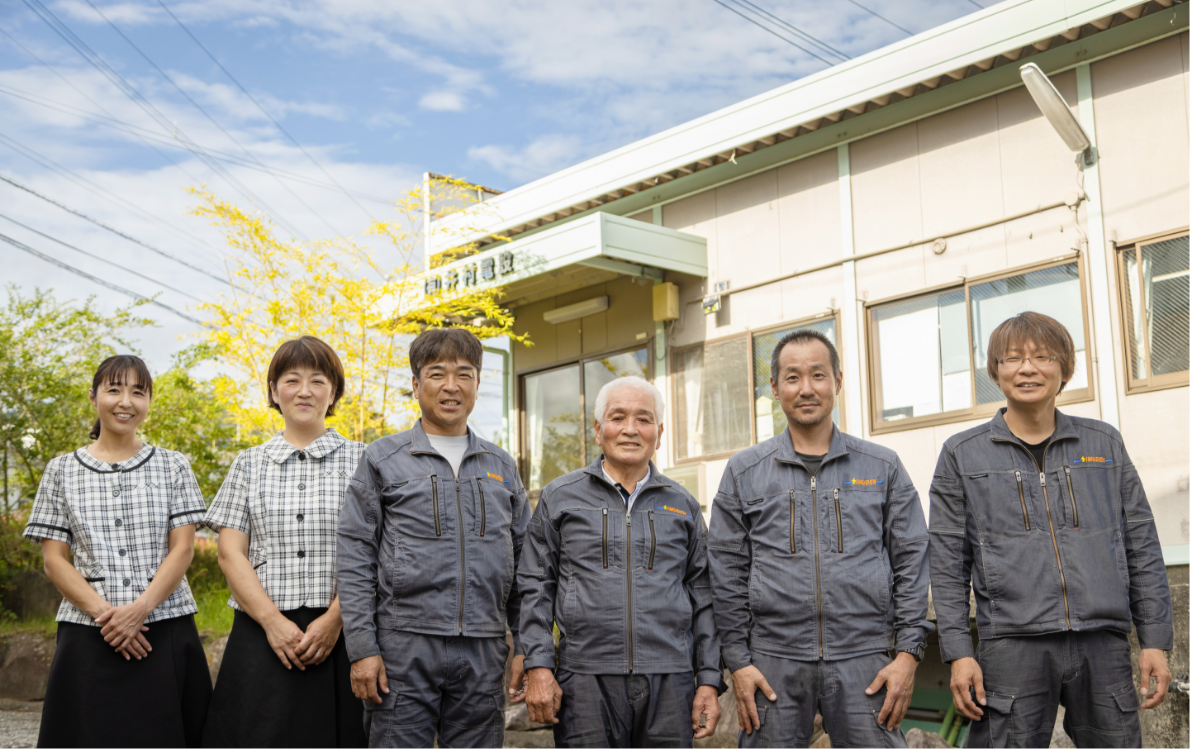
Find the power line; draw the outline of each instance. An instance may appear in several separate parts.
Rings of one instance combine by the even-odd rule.
[[[854,0],[847,0],[853,5],[869,13],[879,19],[912,36],[914,32],[912,32],[896,23],[868,8],[860,4]]]
[[[241,143],[216,120],[213,116],[183,89],[145,53],[113,22],[109,19],[89,0],[85,0],[89,6],[147,62],[152,67],[230,140],[254,161],[263,166],[263,162]],[[335,236],[343,236],[340,232],[286,184],[273,174],[274,179],[309,211],[326,225]]]
[[[806,41],[812,43],[834,55],[846,60],[852,59],[849,55],[827,44],[816,37],[787,22],[749,0],[734,0],[738,4],[745,5],[787,29]]]
[[[0,240],[56,266],[113,290],[139,300],[145,300],[166,310],[190,322],[200,325],[205,325],[203,322],[166,304],[160,302],[153,298],[146,297],[87,273],[67,263],[56,259],[1,233]]]
[[[221,278],[198,267],[182,259],[165,252],[126,234],[82,213],[58,202],[4,176],[0,174],[0,180],[28,193],[63,210],[87,221],[126,240],[141,246],[215,280],[234,287],[226,278]]]
[[[24,0],[25,4],[53,29],[62,39],[106,77],[153,119],[168,133],[172,129],[177,136],[190,140],[184,132],[173,123],[116,70],[88,46],[58,18],[38,0]],[[255,195],[216,161],[199,155],[200,159],[232,186],[247,201],[260,204],[281,225],[295,236],[304,238],[301,232]]]
[[[716,3],[728,10],[785,42],[821,61],[832,67],[835,63],[822,57],[814,52],[803,47],[797,43],[740,11],[728,5],[721,0],[712,0]]]
[[[117,268],[126,273],[142,278],[173,292],[201,303],[204,300],[161,282],[149,276],[140,273],[125,266],[81,249],[26,225],[0,212],[0,218],[8,221],[40,236],[89,257]]]
[[[157,0],[158,4],[163,8],[178,25],[228,77],[286,137],[346,195],[374,222],[375,217],[361,204],[318,162],[252,95],[232,74],[180,20],[162,0]]]

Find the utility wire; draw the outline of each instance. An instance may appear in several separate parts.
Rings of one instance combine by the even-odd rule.
[[[263,167],[264,163],[230,133],[202,106],[183,89],[119,28],[89,0],[85,0],[90,7],[153,68],[216,127],[251,159]],[[304,206],[307,210],[325,224],[335,236],[343,236],[340,232],[277,176],[273,175],[278,184],[288,192]]]
[[[87,221],[109,232],[158,254],[215,280],[234,287],[226,278],[221,278],[180,258],[152,246],[126,234],[82,213],[39,193],[0,174],[0,180],[30,194],[63,210]]]
[[[4,234],[0,234],[0,240],[56,266],[108,288],[139,300],[145,300],[166,310],[190,322],[200,325],[205,325],[203,322],[166,304],[160,302],[153,298],[147,297],[106,281],[83,271],[71,265],[39,251]]]
[[[371,219],[375,220],[374,216],[362,205],[334,178],[332,174],[319,163],[259,102],[182,22],[162,0],[156,1],[195,43],[257,107],[280,131],[349,198]]]
[[[896,23],[853,0],[847,0],[853,5],[863,10],[879,19],[912,36],[914,32],[912,32]]]
[[[143,141],[154,141],[162,145],[196,154],[202,153],[238,166],[289,179],[319,188],[338,191],[337,187],[327,182],[317,180],[285,170],[251,161],[240,156],[204,146],[161,136],[157,133],[120,119],[97,113],[55,100],[44,98],[32,93],[0,84],[0,93],[46,108],[71,115],[118,131],[130,134]],[[364,199],[387,205],[392,201],[358,191],[347,191]],[[192,180],[198,182],[197,177]]]
[[[123,265],[117,263],[81,249],[77,247],[24,224],[0,212],[0,218],[12,223],[51,241],[99,261],[117,268],[126,273],[142,278],[166,289],[201,303],[203,300],[179,289],[175,288],[146,275],[142,274]]]
[[[167,132],[174,131],[177,136],[190,140],[184,132],[172,122],[108,63],[88,46],[58,18],[38,0],[24,0],[25,4],[53,29],[56,33],[114,84]],[[281,225],[297,237],[305,238],[300,231],[254,194],[218,162],[200,155],[200,159],[225,180],[247,201],[257,203]]]
[[[817,38],[785,21],[779,17],[759,6],[749,0],[734,0],[738,4],[748,6],[756,12],[770,19],[781,26],[792,32],[800,38],[819,47],[844,60],[849,60],[851,57]]]
[[[206,252],[218,259],[222,258],[183,229],[161,219],[93,182],[6,135],[0,132],[0,142],[43,167],[57,173],[112,204],[122,208],[174,231],[194,242]]]
[[[835,63],[822,57],[814,52],[804,47],[751,17],[719,0],[712,1],[785,42],[821,61],[832,67]]]

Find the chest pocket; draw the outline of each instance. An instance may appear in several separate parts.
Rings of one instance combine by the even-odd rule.
[[[1119,497],[1118,484],[1119,469],[1114,464],[1105,462],[1072,463],[1065,465],[1058,472],[1066,517],[1067,527],[1096,530],[1118,526],[1121,520],[1119,508],[1114,498]]]
[[[809,493],[785,490],[743,500],[741,504],[745,521],[750,529],[750,538],[754,550],[776,555],[794,554],[804,546],[799,536],[800,528],[809,523],[808,511],[804,513],[798,505],[803,499],[803,493],[807,502]]]
[[[662,505],[649,507],[647,513],[637,513],[635,519],[642,520],[641,541],[636,545],[637,551],[634,555],[634,567],[643,568],[647,574],[661,576],[675,575],[684,576],[691,541],[689,531],[693,520]]]
[[[167,488],[154,481],[141,477],[131,479],[124,477],[122,483],[121,496],[117,498],[113,497],[112,507],[129,533],[150,538],[163,545],[167,545],[169,526],[169,492]],[[154,567],[158,560],[153,560]]]
[[[584,573],[605,575],[617,570],[623,571],[624,551],[621,547],[625,530],[625,513],[619,510],[610,510],[606,508],[574,509],[565,512],[560,525],[563,558],[574,568]]]
[[[473,521],[473,535],[486,538],[493,535],[498,537],[509,533],[512,521],[512,493],[505,483],[485,476],[467,480],[474,483],[472,498],[474,504]]]
[[[437,475],[428,475],[391,483],[383,489],[381,499],[387,519],[400,535],[428,539],[452,537],[454,532],[453,513],[449,512],[449,507],[454,505],[455,482],[453,477],[445,480]]]
[[[976,471],[962,475],[962,479],[969,506],[974,512],[979,530],[993,536],[1008,537],[1023,536],[1038,529],[1038,520],[1044,523],[1044,509],[1040,517],[1036,511],[1036,492],[1040,489],[1037,473],[1015,470]]]
[[[820,493],[819,500],[826,502],[833,552],[844,554],[858,553],[867,550],[879,552],[883,545],[883,532],[884,528],[883,509],[885,496],[884,483],[868,485],[848,485]]]

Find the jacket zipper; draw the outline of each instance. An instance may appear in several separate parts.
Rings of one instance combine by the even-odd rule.
[[[654,523],[654,510],[649,510],[648,512],[651,541],[648,570],[652,571],[654,566],[655,553],[656,549],[656,537]]]
[[[631,517],[630,513],[626,512],[626,574],[628,586],[627,590],[628,612],[628,637],[629,671],[632,672],[634,668],[633,629],[632,584],[632,563]]]
[[[602,513],[603,517],[602,524],[602,551],[603,569],[606,570],[609,568],[608,561],[607,535],[608,525],[608,509],[604,507]]]
[[[833,491],[835,504],[838,539],[838,553],[843,553],[844,549],[843,540],[843,532],[841,520],[841,512],[839,494],[839,489],[835,488]]]
[[[439,516],[439,508],[438,485],[436,476],[431,476],[432,485],[433,503],[436,536],[441,536],[441,528]]]
[[[796,517],[795,494],[795,490],[789,490],[790,519],[790,550],[791,554],[797,554],[795,537],[796,525],[795,521]]]
[[[1015,474],[1016,481],[1018,485],[1018,493],[1023,513],[1025,528],[1026,531],[1030,531],[1030,522],[1027,507],[1023,495],[1023,485],[1021,471],[1016,471]]]
[[[462,530],[461,494],[459,481],[456,476],[455,480],[456,496],[456,510],[457,514],[456,533],[458,537],[461,567],[461,579],[459,599],[458,627],[460,636],[463,632],[464,611],[465,605],[466,571],[465,540]]]
[[[812,517],[814,528],[814,540],[815,562],[817,617],[818,631],[819,657],[822,658],[824,653],[821,593],[821,583],[819,563],[818,522],[816,495],[816,474],[811,476],[812,512]]]
[[[486,531],[486,502],[482,487],[482,479],[477,477],[476,484],[480,500],[481,518],[481,522],[479,536],[484,538]]]
[[[1073,513],[1073,526],[1077,528],[1079,525],[1077,505],[1075,493],[1073,487],[1071,471],[1070,466],[1065,466],[1064,468],[1067,480]]]

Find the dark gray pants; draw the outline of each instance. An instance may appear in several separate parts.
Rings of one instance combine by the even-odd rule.
[[[772,703],[758,690],[755,695],[761,727],[750,735],[740,731],[739,747],[807,747],[812,736],[815,713],[820,712],[832,747],[906,747],[906,742],[902,729],[886,730],[877,721],[886,696],[886,689],[870,696],[864,693],[879,671],[892,662],[884,652],[846,659],[803,661],[770,656],[752,651],[752,661],[776,693],[778,699]]]
[[[696,689],[694,672],[673,674],[587,675],[560,670],[555,674],[563,695],[554,734],[556,747],[691,747],[693,740],[691,716]]]
[[[987,703],[982,720],[972,724],[969,740],[970,747],[1008,747],[1049,746],[1059,704],[1065,706],[1064,729],[1078,747],[1141,747],[1138,695],[1133,683],[1129,641],[1121,634],[1102,631],[999,638],[980,641],[977,657],[982,670]]]
[[[400,631],[382,631],[380,644],[390,690],[380,705],[365,701],[364,725],[370,747],[433,747],[436,735],[439,747],[502,747],[504,738],[503,708],[505,703],[503,676],[509,648],[504,637],[482,638],[426,635]]]

